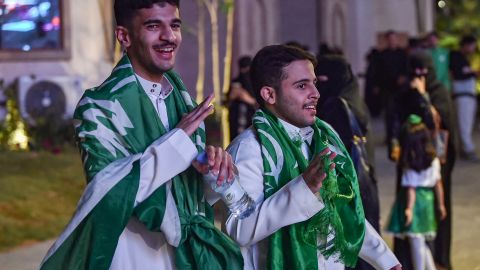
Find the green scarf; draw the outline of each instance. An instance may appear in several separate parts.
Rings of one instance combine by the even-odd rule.
[[[327,258],[333,255],[338,256],[339,260],[348,266],[355,266],[363,241],[365,230],[364,214],[359,191],[358,183],[353,164],[342,142],[330,126],[317,118],[313,127],[314,133],[310,149],[313,157],[330,145],[342,151],[334,160],[337,169],[327,174],[320,191],[325,207],[309,220],[282,228],[269,237],[268,269],[318,269],[317,248]],[[264,169],[264,190],[265,198],[271,196],[291,180],[298,176],[308,167],[309,161],[305,159],[299,147],[291,140],[283,126],[276,117],[266,110],[259,110],[254,114],[253,125],[257,132],[262,148],[262,154]],[[332,240],[327,240],[331,235],[335,235]],[[321,244],[317,244],[317,236]]]
[[[119,237],[131,217],[136,216],[150,231],[159,231],[165,213],[167,194],[166,185],[162,185],[146,199],[135,206],[135,198],[139,187],[140,167],[140,158],[145,149],[161,136],[167,133],[153,105],[137,80],[128,57],[125,55],[116,66],[108,79],[99,87],[86,91],[75,112],[76,132],[88,183],[72,220],[60,237],[52,247],[43,261],[41,269],[109,269]],[[210,269],[243,269],[242,255],[234,242],[214,227],[212,210],[204,198],[202,177],[192,166],[173,178],[171,191],[175,200],[181,225],[181,239],[175,253],[175,261],[177,269],[198,269],[208,265]],[[174,72],[170,71],[164,75],[175,88],[166,100],[169,125],[173,128],[179,122],[182,115],[191,111],[196,105],[186,90],[182,82]],[[190,137],[200,152],[205,146],[205,130],[203,125]]]

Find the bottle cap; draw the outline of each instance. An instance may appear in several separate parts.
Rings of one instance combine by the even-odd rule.
[[[196,159],[199,163],[203,164],[207,164],[208,163],[208,159],[207,154],[205,151],[203,151],[197,155]]]

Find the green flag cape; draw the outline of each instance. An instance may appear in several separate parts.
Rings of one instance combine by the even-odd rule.
[[[365,221],[357,179],[353,164],[346,149],[338,136],[329,125],[317,118],[313,126],[314,133],[310,149],[313,157],[330,145],[341,151],[334,160],[336,164],[336,169],[328,173],[320,191],[325,207],[309,220],[282,228],[269,237],[269,245],[267,265],[269,269],[318,269],[317,248],[326,258],[334,255],[347,266],[355,266],[363,242],[365,231]],[[266,198],[272,195],[291,180],[298,176],[308,167],[309,161],[305,159],[298,145],[291,140],[283,126],[276,117],[266,110],[258,110],[255,114],[253,121],[254,127],[257,131],[262,148],[262,154],[264,169],[264,193]],[[324,158],[325,168],[329,167],[329,159]]]
[[[119,237],[131,217],[135,215],[150,231],[159,231],[166,208],[167,193],[165,184],[161,186],[142,202],[135,206],[135,198],[139,187],[140,167],[140,157],[147,147],[167,132],[162,124],[154,107],[137,80],[128,57],[125,55],[116,66],[110,76],[101,86],[86,91],[78,105],[74,115],[76,133],[87,178],[88,184],[81,198],[75,214],[65,230],[49,251],[41,265],[41,269],[89,269],[96,270],[109,269]],[[208,267],[210,269],[243,269],[242,255],[233,241],[214,227],[212,210],[204,199],[202,177],[192,166],[173,178],[171,191],[175,200],[181,225],[181,240],[175,252],[175,261],[177,269],[196,269]],[[178,76],[170,70],[165,75],[174,88],[172,94],[165,100],[168,112],[168,120],[171,128],[178,123],[182,115],[189,112],[196,106]],[[203,125],[190,137],[199,151],[205,148],[205,131]]]

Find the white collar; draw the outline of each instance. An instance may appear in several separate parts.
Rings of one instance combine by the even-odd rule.
[[[147,95],[156,97],[157,98],[162,99],[166,99],[171,93],[173,89],[172,85],[165,76],[162,76],[162,80],[159,82],[153,82],[141,77],[141,76],[135,73],[136,76],[142,87],[146,93]]]
[[[287,132],[287,133],[291,140],[296,141],[298,140],[303,141],[307,141],[308,144],[311,144],[314,132],[313,128],[309,126],[302,128],[297,127],[279,118],[278,118],[280,122],[284,127]]]

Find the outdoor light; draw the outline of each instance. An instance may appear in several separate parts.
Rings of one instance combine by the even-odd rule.
[[[438,1],[438,7],[440,8],[444,8],[446,5],[446,1],[442,0]]]
[[[17,129],[11,134],[11,136],[8,141],[8,145],[13,149],[18,150],[24,150],[28,149],[28,138],[25,129],[24,123],[20,121],[19,120]]]

